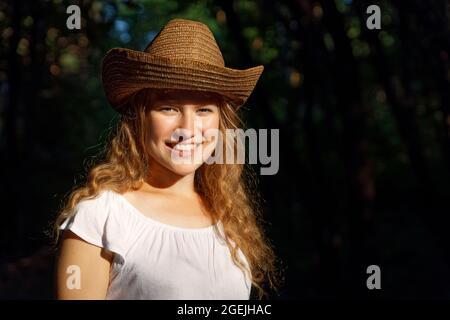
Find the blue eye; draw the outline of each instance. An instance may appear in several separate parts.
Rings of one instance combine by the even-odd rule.
[[[208,108],[201,108],[197,110],[200,112],[212,112],[212,110]]]

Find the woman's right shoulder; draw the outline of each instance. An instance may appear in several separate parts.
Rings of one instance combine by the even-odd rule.
[[[101,190],[98,194],[93,197],[85,198],[78,202],[74,209],[73,215],[65,220],[60,227],[60,229],[69,229],[80,237],[89,242],[98,246],[105,247],[123,256],[126,248],[126,244],[128,223],[126,217],[117,209],[116,196],[112,190]]]
[[[101,189],[94,194],[83,198],[79,201],[79,204],[84,204],[82,205],[88,204],[93,205],[97,204],[97,205],[103,202],[105,202],[105,198],[109,197],[112,190],[108,189]]]
[[[91,209],[103,209],[101,210],[108,209],[113,205],[116,200],[117,196],[113,190],[109,189],[102,189],[95,194],[81,199],[76,205],[76,208]]]

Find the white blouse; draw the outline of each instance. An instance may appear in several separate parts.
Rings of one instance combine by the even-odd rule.
[[[221,222],[213,226],[202,228],[184,228],[163,223],[144,215],[120,194],[110,190],[103,190],[95,199],[83,199],[75,207],[75,215],[65,220],[59,229],[69,229],[86,241],[115,253],[110,273],[110,281],[106,299],[131,299],[166,300],[188,299],[195,300],[228,299],[246,300],[250,298],[251,283],[249,271],[244,272],[233,263],[228,246],[216,231],[223,235],[223,227]],[[240,248],[237,253],[248,268],[248,263]]]

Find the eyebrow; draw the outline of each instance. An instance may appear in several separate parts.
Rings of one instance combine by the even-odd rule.
[[[164,100],[159,100],[155,101],[156,106],[157,105],[166,104],[171,104],[177,106],[181,106],[181,103],[180,103],[175,100],[163,99]]]

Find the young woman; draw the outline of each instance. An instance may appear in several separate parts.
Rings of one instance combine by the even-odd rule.
[[[262,66],[241,70],[226,68],[220,51],[209,28],[200,22],[173,18],[161,31],[144,52],[116,48],[108,52],[103,63],[103,83],[108,100],[121,116],[117,129],[110,142],[103,160],[91,168],[86,183],[72,192],[55,223],[56,242],[59,246],[56,274],[56,296],[60,299],[249,299],[252,286],[261,298],[267,293],[266,288],[276,289],[280,283],[276,257],[262,230],[260,215],[251,195],[256,193],[250,187],[253,180],[246,175],[242,164],[210,163],[205,160],[228,148],[236,148],[235,143],[225,135],[225,129],[237,129],[241,123],[236,111],[246,100],[252,91],[262,71]],[[222,134],[223,140],[207,133],[215,130]]]

